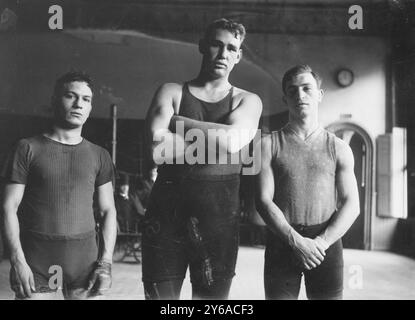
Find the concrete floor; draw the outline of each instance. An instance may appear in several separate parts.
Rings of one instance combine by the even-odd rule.
[[[415,300],[415,260],[388,252],[364,251],[347,249],[344,253],[345,262],[344,275],[344,298],[356,300],[368,299],[373,300],[384,299],[388,300],[403,299]],[[264,300],[263,283],[263,248],[241,247],[239,253],[236,273],[231,290],[230,299],[253,300]],[[141,282],[141,265],[135,262],[132,257],[127,257],[123,262],[113,264],[113,284],[110,294],[105,298],[116,300],[145,299]],[[0,264],[0,299],[13,299],[14,295],[9,288],[8,281],[9,262],[4,260]],[[187,278],[182,291],[182,299],[191,299],[191,288]],[[305,299],[304,288],[303,287],[299,298]]]

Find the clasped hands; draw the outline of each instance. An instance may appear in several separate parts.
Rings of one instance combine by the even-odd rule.
[[[326,255],[326,251],[329,247],[329,243],[319,236],[313,239],[301,236],[302,235],[294,235],[290,234],[289,243],[294,252],[295,255],[302,267],[303,267],[307,270],[313,269],[320,265],[324,260]]]

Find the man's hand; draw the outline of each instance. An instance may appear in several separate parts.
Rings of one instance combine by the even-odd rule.
[[[319,236],[317,236],[314,240],[319,248],[319,250],[325,252],[329,247],[330,246],[328,242],[323,238]]]
[[[17,260],[17,261],[12,263],[10,271],[10,284],[11,288],[15,293],[17,298],[22,299],[26,298],[30,298],[33,292],[35,292],[35,286],[33,274],[28,264],[24,261]]]
[[[94,296],[95,295],[104,295],[111,287],[112,282],[111,267],[111,263],[104,261],[97,261],[95,269],[91,274],[87,289],[90,291],[90,295]]]
[[[317,240],[304,237],[298,234],[290,233],[289,240],[290,245],[293,249],[296,256],[304,267],[308,270],[315,268],[320,265],[323,261],[325,256],[325,246],[321,245],[323,244]]]

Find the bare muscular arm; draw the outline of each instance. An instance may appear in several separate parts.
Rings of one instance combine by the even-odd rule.
[[[255,135],[256,131],[262,111],[262,100],[256,95],[248,92],[240,93],[241,98],[237,106],[230,114],[225,124],[214,123],[210,122],[205,122],[187,118],[182,116],[174,115],[170,125],[171,130],[174,130],[180,121],[183,125],[185,134],[188,130],[195,129],[201,130],[208,146],[214,146],[219,145],[219,148],[229,153],[234,153],[239,151],[251,141]],[[217,139],[216,133],[221,138]],[[213,130],[215,134],[211,134]],[[208,132],[212,129],[211,133]]]
[[[336,139],[336,153],[337,157],[336,180],[336,185],[338,196],[339,207],[326,229],[320,236],[322,238],[330,245],[332,244],[344,235],[358,216],[360,211],[359,204],[359,197],[356,179],[354,173],[354,159],[353,154],[349,146],[343,141],[339,139]]]
[[[184,151],[187,145],[183,137],[174,133],[169,130],[170,121],[173,115],[178,109],[181,97],[181,85],[173,83],[166,83],[157,90],[154,96],[146,117],[146,144],[148,147],[148,153],[152,156],[151,160],[158,164],[165,162],[173,161],[174,158],[179,158],[184,156]]]
[[[2,208],[4,219],[4,233],[7,244],[10,251],[11,275],[11,287],[18,297],[24,298],[27,297],[31,297],[32,291],[35,291],[35,287],[33,274],[25,258],[20,240],[20,228],[17,213],[18,209],[23,197],[25,189],[25,184],[20,184],[10,183],[5,185],[2,204]]]

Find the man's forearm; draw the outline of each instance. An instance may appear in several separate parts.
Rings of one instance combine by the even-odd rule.
[[[293,238],[300,236],[291,226],[286,219],[283,213],[273,201],[258,201],[259,204],[257,208],[261,216],[266,224],[271,230],[275,234],[281,238],[285,243],[291,246],[292,242],[296,242]]]
[[[306,269],[310,270],[318,266],[324,260],[326,248],[321,246],[316,240],[301,236],[288,222],[280,209],[271,201],[269,200],[261,203],[259,211],[264,220],[274,233],[282,239],[293,251],[299,260]]]
[[[116,240],[117,233],[116,224],[116,214],[115,210],[111,211],[105,212],[104,213],[102,220],[101,237],[102,241],[101,254],[100,259],[106,261],[111,262],[112,260],[113,252]]]
[[[186,132],[191,129],[198,129],[202,131],[207,134],[207,130],[211,129],[215,130],[219,130],[221,129],[227,131],[233,128],[233,126],[228,124],[225,124],[210,122],[201,121],[182,116],[176,115],[175,115],[171,118],[175,120],[173,123],[183,121],[185,133]],[[171,128],[169,129],[175,129],[175,127]]]
[[[216,146],[225,151],[231,153],[238,152],[252,140],[256,133],[256,129],[250,130],[250,131],[245,128],[238,127],[234,125],[200,121],[181,116],[174,115],[170,124],[170,129],[171,131],[181,135],[185,138],[186,134],[189,130],[195,129],[201,131],[205,140],[207,147],[216,150]]]
[[[331,245],[339,239],[345,234],[355,221],[359,214],[359,205],[351,201],[346,201],[337,212],[334,213],[328,226],[325,230],[320,236],[322,238],[327,242],[329,246]]]
[[[10,254],[10,260],[12,264],[16,263],[18,261],[25,261],[25,257],[23,251],[20,240],[20,230],[19,223],[17,215],[17,209],[4,209],[4,232],[5,238]]]
[[[184,139],[183,137],[166,129],[162,129],[157,131],[152,134],[151,148],[152,158],[155,164],[159,165],[166,162],[173,162],[173,159],[179,159],[184,157],[186,149],[189,145]]]

